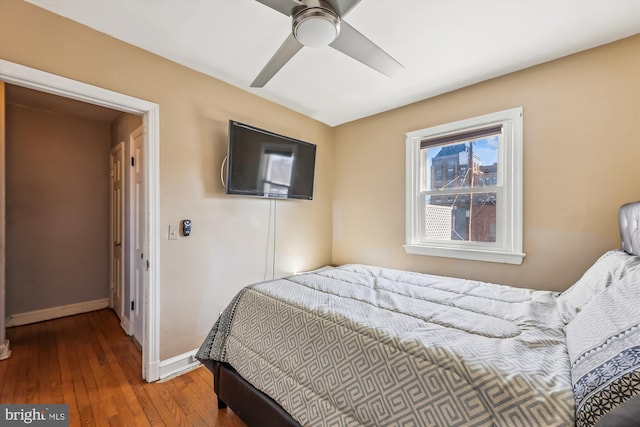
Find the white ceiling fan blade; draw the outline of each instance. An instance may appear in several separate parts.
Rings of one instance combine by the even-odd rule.
[[[340,33],[336,40],[331,43],[330,46],[389,77],[393,76],[404,68],[400,63],[363,35],[343,20],[340,25]]]
[[[301,6],[300,2],[293,0],[255,0],[287,16],[291,16],[291,11],[296,7]]]
[[[253,87],[262,87],[287,63],[303,46],[300,42],[299,43],[291,33],[278,50],[272,57],[255,79],[250,86]]]
[[[324,0],[329,3],[334,10],[340,17],[344,17],[350,10],[358,4],[362,0]]]

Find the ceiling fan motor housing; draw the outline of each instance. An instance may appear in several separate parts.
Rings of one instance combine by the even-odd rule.
[[[340,31],[340,18],[327,2],[321,0],[304,1],[305,6],[293,14],[292,25],[292,31],[294,36],[303,46],[318,47],[326,46],[333,42],[338,36]]]

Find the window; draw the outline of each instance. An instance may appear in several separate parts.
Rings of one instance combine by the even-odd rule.
[[[264,176],[261,174],[258,179],[263,182],[263,192],[266,194],[284,195],[285,196],[289,193],[289,189],[291,185],[291,177],[294,164],[294,157],[292,152],[286,152],[268,151],[263,154],[263,160],[266,164]]]
[[[406,248],[407,253],[520,264],[524,256],[522,247],[522,107],[406,133]],[[442,180],[442,169],[446,170],[446,180]]]

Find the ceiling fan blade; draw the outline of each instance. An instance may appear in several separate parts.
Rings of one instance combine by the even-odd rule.
[[[342,17],[347,14],[350,10],[358,4],[362,0],[324,0],[332,6],[334,10],[338,15],[338,16]]]
[[[300,42],[299,43],[291,33],[278,50],[269,61],[250,85],[252,87],[262,87],[287,63],[303,46]]]
[[[343,20],[340,25],[340,35],[330,45],[331,47],[386,75],[391,77],[400,71],[404,68],[400,63],[363,35]]]
[[[295,0],[255,0],[287,16],[291,16],[291,11],[296,7],[300,6],[299,2]]]

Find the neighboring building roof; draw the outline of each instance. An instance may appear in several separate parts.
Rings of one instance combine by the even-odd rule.
[[[453,145],[449,145],[442,147],[442,149],[433,157],[436,158],[455,155],[459,154],[459,153],[467,151],[466,145],[464,144],[457,144]]]

